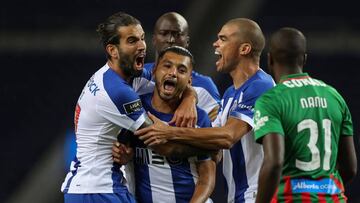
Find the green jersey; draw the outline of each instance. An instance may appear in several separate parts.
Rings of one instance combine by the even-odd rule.
[[[323,82],[310,77],[305,73],[300,74],[295,74],[282,77],[280,83],[275,87],[267,92],[258,99],[255,106],[255,138],[257,142],[261,142],[262,137],[270,133],[277,133],[284,136],[285,146],[284,164],[282,170],[282,178],[278,189],[276,198],[280,201],[285,201],[288,197],[295,201],[299,201],[307,199],[321,201],[321,197],[330,202],[341,202],[346,199],[343,194],[344,190],[341,178],[336,168],[336,163],[338,151],[338,144],[340,136],[353,136],[353,129],[351,115],[347,106],[344,100],[336,90]]]

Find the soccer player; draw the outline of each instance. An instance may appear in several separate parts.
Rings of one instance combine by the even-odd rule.
[[[189,35],[189,27],[187,22],[185,18],[181,15],[175,12],[168,12],[159,17],[155,24],[153,33],[152,42],[156,51],[156,58],[161,50],[174,45],[183,47],[188,48],[190,42]],[[208,113],[209,116],[212,121],[216,118],[219,109],[220,99],[220,95],[216,86],[210,77],[201,74],[193,70],[192,73],[192,85],[196,92],[198,97],[198,101],[197,105]],[[146,69],[153,69],[156,65],[153,63],[146,63],[144,67]]]
[[[312,78],[306,73],[302,73],[306,58],[306,40],[304,36],[299,30],[292,28],[282,28],[271,36],[269,47],[268,62],[269,69],[273,74],[278,85],[264,94],[257,100],[255,108],[255,136],[257,142],[262,143],[264,151],[264,161],[260,172],[258,193],[256,203],[279,202],[346,202],[343,182],[347,182],[355,176],[357,168],[356,154],[354,149],[352,120],[349,110],[344,100],[336,90],[322,81]]]
[[[241,18],[229,20],[224,26],[218,34],[218,40],[213,44],[215,48],[215,54],[219,56],[216,66],[219,72],[229,73],[233,80],[233,85],[226,90],[222,99],[222,107],[215,121],[216,127],[212,128],[182,128],[169,126],[157,121],[152,126],[138,130],[134,133],[149,146],[152,146],[170,141],[174,141],[187,144],[206,149],[212,149],[214,150],[223,149],[223,158],[221,167],[226,183],[226,196],[223,201],[230,202],[254,202],[257,190],[257,180],[259,171],[263,157],[263,153],[261,145],[256,143],[253,134],[253,109],[256,99],[267,90],[273,87],[274,82],[270,75],[266,74],[259,66],[259,61],[261,53],[264,47],[265,41],[263,34],[257,23],[249,19]]]
[[[70,171],[67,175],[62,185],[61,189],[64,194],[64,198],[66,203],[77,202],[135,202],[133,196],[129,193],[125,184],[124,174],[120,169],[119,165],[113,162],[111,154],[112,143],[115,141],[119,132],[124,130],[133,131],[150,124],[151,120],[147,116],[143,108],[139,97],[129,84],[133,78],[142,75],[146,48],[144,37],[144,32],[140,23],[137,19],[125,13],[120,12],[111,16],[103,23],[98,26],[98,32],[106,52],[108,60],[106,64],[95,73],[86,84],[78,100],[75,111],[75,128],[77,147],[76,156],[70,167]],[[196,98],[190,96],[188,99],[183,99],[182,103],[191,101]],[[191,109],[194,104],[191,104],[187,110]]]
[[[207,155],[195,156],[198,152],[190,147],[184,147],[172,142],[148,148],[140,141],[135,147],[134,169],[135,167],[135,194],[137,201],[150,203],[165,202],[175,202],[179,203],[198,202],[206,202],[213,190],[215,183],[215,162]],[[160,52],[154,69],[154,76],[156,87],[153,92],[140,96],[144,109],[160,118],[164,122],[169,122],[181,100],[182,95],[187,85],[191,83],[191,75],[193,64],[193,58],[190,52],[184,48],[177,46],[171,46]],[[211,127],[211,122],[206,112],[198,107],[198,114],[197,127]]]

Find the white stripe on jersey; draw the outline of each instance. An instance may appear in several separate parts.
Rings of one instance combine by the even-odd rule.
[[[148,165],[149,169],[149,176],[150,180],[152,197],[153,203],[161,203],[176,202],[175,193],[174,187],[172,181],[170,181],[169,180],[173,180],[172,179],[171,167],[167,164],[163,164],[165,165]],[[157,183],[161,183],[162,184],[157,184]],[[163,181],[167,180],[169,181]]]
[[[195,87],[194,85],[193,89],[194,88],[197,94],[198,98],[198,102],[197,106],[198,106],[202,109],[207,113],[210,113],[216,106],[220,106],[219,105],[216,99],[205,89],[201,87]]]
[[[223,166],[222,164],[223,170],[223,174],[226,180],[228,190],[227,199],[230,200],[234,198],[235,194],[235,182],[233,178],[233,165],[230,153],[230,150],[225,150],[224,148],[223,153]]]

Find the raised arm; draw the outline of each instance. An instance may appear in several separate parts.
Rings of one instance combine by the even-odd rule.
[[[151,147],[149,147],[159,154],[167,157],[186,158],[199,155],[200,156],[211,155],[215,156],[216,155],[218,151],[216,150],[209,150],[203,149],[188,145],[180,143],[170,141],[164,144],[155,145]]]
[[[193,156],[200,155],[200,156],[205,155],[214,155],[214,156],[219,152],[216,150],[212,150],[204,149],[196,147],[183,143],[181,143],[173,141],[165,141],[156,145],[150,146],[150,148],[157,152],[159,154],[167,157],[186,158]],[[149,116],[152,120],[152,122],[161,124],[162,125],[167,126],[167,125],[150,113],[149,112]]]
[[[149,147],[159,154],[167,157],[186,158],[193,156],[200,155],[211,155],[215,156],[218,152],[217,150],[213,150],[203,149],[189,145],[181,143],[170,141],[165,141],[167,142],[162,142],[157,145]],[[130,141],[136,139],[131,131],[123,130],[118,137],[118,141],[113,144],[112,152],[113,160],[117,163],[122,165],[125,164],[132,159],[133,154],[133,150],[130,146]],[[148,116],[140,128],[140,129],[151,126],[153,122]],[[156,122],[163,124],[161,125],[166,125],[161,121],[151,114],[149,113],[150,117]]]
[[[201,161],[197,162],[198,181],[197,181],[192,199],[191,198],[190,203],[202,203],[206,202],[206,201],[212,193],[214,189],[215,185],[216,167],[216,163],[212,160],[207,160],[205,161]]]

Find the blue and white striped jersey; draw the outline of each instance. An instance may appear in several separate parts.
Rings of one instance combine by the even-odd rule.
[[[255,142],[253,134],[253,130],[242,137],[240,141],[233,145],[233,147],[229,150],[223,150],[222,170],[226,185],[225,188],[227,198],[227,202],[245,202],[245,200],[254,200],[256,196],[258,177],[263,158],[263,153],[262,146]],[[224,94],[221,102],[222,106],[217,118],[213,123],[214,127],[218,126],[219,127],[225,125],[229,117],[239,119],[247,123],[252,127],[254,127],[253,119],[254,109],[256,99],[266,91],[274,86],[274,82],[271,76],[266,73],[262,70],[259,70],[240,87],[236,90],[233,85],[227,89]]]
[[[125,184],[124,171],[121,171],[119,165],[113,163],[112,156],[112,144],[116,141],[118,133],[124,128],[133,131],[137,130],[145,120],[145,113],[138,95],[130,85],[125,81],[106,64],[92,76],[85,86],[77,102],[75,113],[75,129],[77,146],[76,157],[71,164],[70,171],[67,175],[62,185],[61,190],[65,193],[84,193],[110,193],[127,191]]]
[[[135,176],[135,196],[139,202],[154,203],[167,203],[171,202],[182,203],[189,202],[193,194],[198,176],[196,166],[196,162],[199,161],[210,160],[210,156],[200,157],[191,157],[187,159],[178,159],[169,157],[165,157],[158,154],[140,143],[137,143],[135,150],[135,158],[134,162]],[[165,114],[157,111],[152,108],[151,101],[153,93],[150,93],[145,95],[140,96],[144,109],[150,112],[161,120],[166,122],[170,121],[174,114]],[[204,110],[197,108],[198,116],[197,127],[211,127],[211,122]]]
[[[220,104],[220,95],[216,86],[210,77],[206,76],[203,75],[194,71],[192,71],[192,85],[196,92],[198,97],[198,103],[197,105],[208,113]],[[146,63],[143,68],[150,71],[154,68],[155,64],[153,63]]]

